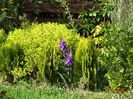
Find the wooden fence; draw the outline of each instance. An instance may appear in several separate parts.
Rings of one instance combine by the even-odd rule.
[[[37,20],[41,22],[54,21],[58,21],[58,19],[61,19],[65,10],[62,6],[61,8],[61,5],[57,4],[43,3],[36,3],[30,2],[27,2],[23,3],[22,7],[22,11],[26,14],[29,19],[34,20],[37,16]],[[100,7],[100,5],[97,5],[92,2],[87,2],[83,3],[78,3],[74,4],[70,3],[69,8],[70,6],[70,13],[75,17],[73,18],[77,19],[77,17],[81,11],[88,11],[94,7],[97,9],[101,8]],[[34,11],[38,11],[41,12],[37,15],[33,14]]]
[[[65,10],[62,6],[61,8],[61,5],[57,4],[45,3],[35,3],[31,1],[33,0],[23,0],[23,4],[22,2],[21,8],[22,12],[24,12],[28,19],[33,20],[34,20],[36,17],[38,21],[42,22],[53,21],[57,21],[57,20],[62,18],[63,16],[63,14]],[[86,2],[78,3],[71,2],[69,6],[70,8],[70,12],[74,17],[76,19],[80,12],[86,10],[84,11],[88,11],[94,7],[97,9],[101,8],[100,5],[97,5],[91,1],[90,2]],[[39,12],[38,15],[32,12],[37,12],[37,11]],[[0,4],[2,1],[3,0],[0,0]],[[72,1],[74,0],[70,0],[68,1]]]
[[[52,4],[46,3],[34,3],[30,2],[28,3],[24,3],[22,7],[23,11],[27,13],[28,13],[37,9],[38,9],[42,12],[58,13],[63,13],[64,12],[64,8],[59,5]],[[73,14],[78,14],[80,11],[87,10],[91,9],[94,5],[93,2],[88,2],[84,4],[70,4],[70,12]]]

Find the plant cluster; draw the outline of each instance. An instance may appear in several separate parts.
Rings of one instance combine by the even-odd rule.
[[[61,85],[67,86],[67,85],[71,86],[72,85],[80,87],[84,89],[89,89],[94,90],[99,89],[103,89],[107,86],[110,90],[115,91],[122,91],[133,87],[133,24],[132,26],[133,19],[133,15],[132,0],[118,0],[111,2],[97,0],[103,8],[99,9],[94,8],[89,12],[83,12],[79,15],[79,19],[81,19],[83,24],[75,24],[70,13],[68,1],[64,0],[55,0],[56,2],[61,3],[65,10],[65,16],[70,20],[70,24],[73,29],[68,29],[68,25],[62,24],[52,23],[40,24],[34,23],[30,25],[23,23],[23,29],[16,29],[10,32],[8,36],[6,36],[4,30],[0,29],[0,76],[4,79],[6,79],[12,82],[16,82],[23,79],[28,81],[29,80],[33,81],[34,80],[41,82],[55,83]],[[6,17],[17,18],[19,14],[16,12],[18,11],[15,5],[17,1],[10,0],[8,1],[2,2],[2,12],[1,16],[5,15],[0,21],[2,25],[5,30],[13,30],[13,28],[8,28],[17,25],[15,22],[15,25],[7,24]],[[74,33],[74,29],[76,29],[78,33]],[[10,23],[14,24],[14,20]],[[112,10],[112,3],[114,7]],[[78,34],[80,32],[81,36]]]
[[[20,9],[21,1],[23,0],[2,0],[0,6],[0,27],[4,29],[6,32],[7,33],[12,30],[14,30],[14,28],[18,28],[20,25],[20,23],[22,19],[22,15],[21,8]]]
[[[1,74],[4,79],[8,79],[10,80],[17,81],[20,79],[34,79],[38,81],[47,81],[51,83],[56,83],[54,82],[65,84],[75,83],[76,84],[78,83],[81,77],[85,77],[85,79],[88,79],[87,83],[88,83],[87,87],[92,86],[92,90],[97,83],[96,79],[97,63],[97,58],[96,49],[93,40],[90,38],[80,38],[80,37],[76,32],[75,34],[72,30],[66,29],[68,28],[64,25],[53,23],[48,23],[46,24],[34,24],[30,27],[28,27],[24,29],[17,29],[9,34],[5,43],[1,46],[0,53],[0,58],[2,59],[0,63],[1,69]]]
[[[10,33],[5,43],[1,48],[1,61],[0,66],[2,66],[1,69],[3,69],[3,73],[9,73],[9,75],[13,75],[14,79],[15,80],[24,77],[28,75],[39,80],[45,80],[45,76],[47,78],[53,77],[56,70],[57,72],[58,68],[65,68],[64,61],[62,53],[60,50],[60,40],[63,39],[70,45],[74,48],[75,48],[77,44],[80,36],[67,29],[65,25],[52,24],[48,23],[49,24],[34,24],[30,27],[25,29],[18,29]]]
[[[79,24],[75,24],[73,25],[77,33],[80,33],[81,36],[83,36],[87,37],[93,35],[93,32],[90,32],[96,27],[94,26],[98,25],[102,23],[105,23],[109,21],[110,21],[111,16],[112,12],[112,6],[113,8],[112,2],[108,2],[103,0],[103,1],[98,2],[97,0],[96,5],[97,6],[95,6],[91,9],[89,11],[85,11],[85,10],[80,12],[79,17],[78,15],[78,19],[80,19],[80,23]]]
[[[106,32],[109,34],[105,34],[103,41],[103,46],[104,46],[101,50],[101,63],[107,70],[107,72],[105,76],[107,77],[109,84],[109,85],[113,91],[114,90],[120,88],[126,89],[127,88],[132,88],[133,82],[132,74],[133,70],[133,53],[132,48],[133,50],[132,43],[133,45],[132,38],[133,34],[132,27],[133,29],[132,22],[132,1],[130,0],[128,0],[128,2],[125,0],[122,1],[120,0],[116,1],[114,1],[115,6],[116,4],[116,8],[114,11],[113,17],[112,24],[109,25],[109,28],[106,28]]]
[[[6,37],[5,33],[3,29],[0,29],[0,46],[5,42],[6,38]]]

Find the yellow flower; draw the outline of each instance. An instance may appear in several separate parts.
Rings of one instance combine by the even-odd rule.
[[[9,0],[9,4],[12,4],[13,2],[13,0]]]
[[[3,12],[7,11],[7,8],[2,8],[1,11]]]
[[[98,35],[102,34],[103,29],[102,29],[101,25],[97,25],[95,28],[93,36],[96,37]]]

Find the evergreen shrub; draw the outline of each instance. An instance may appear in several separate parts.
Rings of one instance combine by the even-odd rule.
[[[41,81],[46,79],[44,78],[49,78],[53,75],[55,76],[54,72],[59,70],[59,66],[61,68],[65,68],[65,60],[62,52],[60,49],[60,40],[62,40],[66,41],[68,46],[74,51],[73,49],[75,49],[80,38],[80,36],[72,31],[73,30],[66,29],[68,28],[64,25],[55,23],[49,23],[45,24],[32,24],[31,27],[30,27],[23,29],[17,29],[9,34],[7,40],[3,46],[1,48],[0,55],[0,59],[2,59],[0,63],[0,66],[3,67],[3,71],[2,69],[4,75],[8,75],[7,74],[14,77],[14,80],[19,79],[17,78],[29,77],[29,76],[36,79],[41,80]]]

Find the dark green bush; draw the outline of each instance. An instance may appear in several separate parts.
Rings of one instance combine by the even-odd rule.
[[[103,40],[103,44],[104,46],[101,51],[101,55],[103,55],[100,57],[101,61],[100,61],[103,66],[107,69],[107,74],[105,75],[107,78],[109,82],[109,85],[112,90],[115,90],[122,87],[122,88],[126,89],[127,88],[132,88],[133,84],[133,46],[132,47],[133,41],[133,33],[132,28],[133,30],[133,24],[132,26],[133,19],[132,14],[133,16],[132,10],[133,12],[132,6],[133,4],[131,0],[126,0],[120,1],[122,0],[118,0],[113,2],[115,3],[117,8],[115,9],[114,13],[112,23],[107,31]]]
[[[99,2],[99,0],[95,2],[96,4],[96,6],[95,6],[91,9],[88,11],[84,11],[86,10],[81,11],[79,15],[78,14],[78,19],[80,19],[80,22],[78,23],[73,24],[73,28],[75,29],[78,34],[79,32],[81,36],[83,36],[87,37],[93,35],[93,34],[92,30],[96,27],[95,26],[100,24],[102,23],[106,24],[104,23],[110,22],[112,12],[112,8],[113,6],[111,1],[101,0]]]
[[[5,33],[3,29],[0,29],[0,47],[1,45],[1,44],[5,42],[6,38],[6,37]]]
[[[14,28],[16,28],[20,27],[20,24],[22,20],[22,12],[20,7],[22,2],[22,0],[1,0],[0,9],[0,27],[4,29],[6,32],[7,33],[10,31],[14,30]]]

